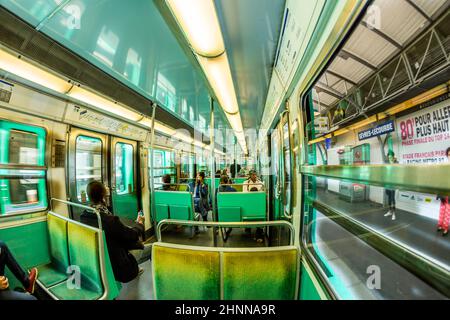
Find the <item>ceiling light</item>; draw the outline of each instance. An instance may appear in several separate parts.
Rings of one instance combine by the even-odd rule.
[[[225,50],[221,31],[214,4],[212,0],[166,0],[174,16],[177,20],[180,26],[194,51],[195,52],[200,55],[208,57],[215,57],[221,55]]]
[[[16,55],[11,54],[1,49],[0,50],[0,68],[8,72],[35,83],[60,93],[66,93],[73,85],[66,80],[65,80],[33,64],[26,61],[22,58],[19,59]]]
[[[85,103],[114,114],[122,117],[129,120],[137,122],[142,119],[142,115],[139,114],[119,104],[105,98],[104,98],[97,94],[85,89],[81,87],[73,87],[68,94],[68,96],[81,101]]]
[[[232,115],[226,114],[228,120],[231,126],[235,133],[243,133],[243,130],[241,118],[239,114]]]
[[[234,114],[239,112],[237,100],[228,60],[226,53],[219,57],[212,59],[198,57],[198,60],[203,69],[208,80],[212,87],[220,105],[225,112],[225,113]]]

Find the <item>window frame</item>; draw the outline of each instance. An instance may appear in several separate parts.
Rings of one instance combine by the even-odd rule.
[[[4,142],[7,147],[0,153],[0,173],[4,170],[6,174],[0,174],[5,176],[5,178],[0,178],[0,181],[8,181],[7,190],[0,191],[0,193],[9,199],[10,197],[10,186],[9,182],[13,177],[37,180],[38,195],[44,193],[38,199],[38,203],[27,207],[27,204],[13,204],[5,202],[0,203],[0,219],[5,219],[20,216],[44,212],[48,210],[50,205],[49,182],[47,178],[48,168],[47,164],[48,154],[50,149],[47,128],[23,123],[6,119],[0,119],[0,128],[2,131],[0,138]],[[33,134],[37,134],[38,163],[35,165],[31,165],[16,163],[9,163],[9,142],[11,131],[16,131]],[[11,170],[24,171],[31,171],[30,175],[20,173],[9,177],[6,172]],[[22,207],[23,209],[16,210],[7,214],[7,207]]]

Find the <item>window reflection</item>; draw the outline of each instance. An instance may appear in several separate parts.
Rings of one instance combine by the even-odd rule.
[[[115,172],[116,186],[116,194],[128,194],[134,192],[134,175],[133,152],[133,146],[128,144],[122,143],[117,143],[115,152],[115,162],[116,168]]]
[[[332,287],[340,299],[446,299],[443,295],[431,287],[423,281],[382,254],[317,210],[313,210],[313,217],[308,225],[309,245]]]
[[[96,44],[97,44],[96,48],[92,54],[110,67],[112,68],[115,55],[116,54],[119,42],[119,37],[105,26],[102,27],[102,28]]]
[[[102,181],[102,141],[97,138],[93,138],[85,136],[79,136],[76,140],[76,175],[77,195],[78,201],[84,203],[88,201],[86,190],[87,185],[92,181]]]
[[[443,228],[446,213],[441,212],[441,200],[436,195],[413,192],[391,188],[386,188],[371,186],[334,179],[317,178],[313,177],[314,192],[310,194],[311,198],[331,207],[338,212],[355,220],[360,223],[414,251],[434,262],[450,270],[450,257],[448,253],[450,249],[450,242],[448,237],[443,237],[441,232],[437,232],[439,220]]]
[[[135,50],[130,48],[128,51],[126,65],[124,74],[133,84],[138,85],[140,81],[142,59]]]

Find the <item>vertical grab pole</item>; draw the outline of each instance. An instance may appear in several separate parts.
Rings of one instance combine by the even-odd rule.
[[[151,220],[153,220],[153,225],[155,231],[157,226],[157,221],[153,218],[156,217],[155,206],[154,182],[154,148],[155,132],[154,127],[155,129],[155,117],[157,105],[156,103],[153,103],[152,108],[152,113],[151,134],[151,139],[150,160],[150,181],[151,203],[151,207],[150,205],[151,211]]]
[[[212,203],[213,221],[217,221],[216,204],[216,200],[215,193],[216,195],[215,184],[215,139],[214,132],[215,128],[214,113],[214,99],[210,96],[210,157],[211,157],[210,161],[211,168],[210,166],[211,184],[211,195]],[[217,227],[213,227],[213,231],[214,247],[217,247]]]

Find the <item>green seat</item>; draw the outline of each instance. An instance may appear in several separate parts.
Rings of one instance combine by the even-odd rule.
[[[69,265],[68,245],[67,238],[67,221],[60,217],[52,214],[48,214],[47,224],[48,234],[49,248],[51,260],[50,264],[43,265],[38,267],[39,273],[39,281],[44,287],[48,288],[64,281],[67,279],[67,269]]]
[[[103,288],[101,276],[99,253],[99,243],[98,239],[99,235],[98,230],[90,227],[84,226],[74,222],[68,222],[68,229],[69,257],[71,265],[79,268],[81,279],[79,288],[73,288],[76,282],[73,278],[50,288],[50,292],[58,298],[66,300],[92,300],[100,298],[103,293]]]
[[[191,192],[174,191],[167,191],[155,190],[155,197],[156,219],[157,223],[158,222],[164,219],[195,220],[195,215],[193,205],[193,200]]]
[[[265,221],[267,218],[266,209],[267,205],[266,200],[266,192],[246,192],[242,193],[238,192],[221,193],[219,192],[217,196],[218,218],[219,222],[234,222],[257,221]],[[237,206],[240,210],[240,215],[237,214]]]
[[[286,300],[295,299],[296,293],[297,277],[298,251],[295,247],[271,251],[264,249],[260,251],[254,250],[247,252],[223,252],[223,281],[224,285],[223,290],[225,300]]]
[[[161,300],[218,300],[220,297],[220,275],[219,252],[212,250],[194,251],[194,250],[174,248],[161,243],[154,243],[152,249],[152,259],[153,281],[155,298]]]
[[[152,260],[153,278],[153,286],[156,299],[161,300],[251,300],[281,300],[296,299],[298,293],[299,259],[298,248],[294,246],[263,248],[241,248],[199,247],[158,242],[153,244]]]

